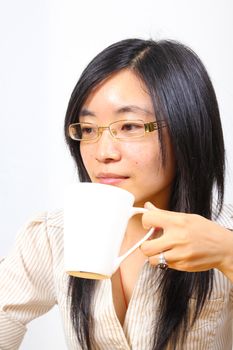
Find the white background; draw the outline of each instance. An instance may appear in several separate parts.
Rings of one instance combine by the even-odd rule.
[[[37,212],[61,207],[64,184],[77,178],[76,173],[63,139],[63,119],[70,94],[82,70],[92,57],[105,47],[115,41],[130,37],[150,38],[157,39],[170,38],[179,40],[191,46],[201,57],[209,72],[215,87],[220,107],[225,138],[228,162],[226,188],[226,201],[233,203],[233,91],[232,87],[233,77],[233,23],[232,19],[233,11],[232,0],[197,0],[193,1],[181,0],[150,0],[138,1],[117,0],[82,1],[76,0],[10,0],[0,1],[0,157],[1,161],[0,176],[0,256],[5,256],[12,245],[18,228],[31,216]],[[29,330],[21,347],[25,350],[35,350],[66,349],[58,312],[56,307],[51,313],[29,324]]]

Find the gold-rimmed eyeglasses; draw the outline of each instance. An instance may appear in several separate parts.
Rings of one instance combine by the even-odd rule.
[[[120,140],[128,140],[145,136],[146,134],[162,128],[166,126],[166,121],[162,120],[145,123],[141,120],[119,120],[109,124],[108,126],[99,126],[93,123],[85,122],[70,124],[68,130],[68,134],[73,140],[86,142],[98,140],[104,130],[108,130],[113,138]]]

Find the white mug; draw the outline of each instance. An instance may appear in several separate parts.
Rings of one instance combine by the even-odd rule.
[[[152,227],[146,235],[122,256],[118,256],[127,226],[129,220],[133,215],[146,212],[148,209],[132,207],[135,199],[133,194],[123,189],[110,185],[94,183],[77,183],[67,187],[65,191],[64,216],[64,260],[65,270],[68,274],[73,276],[94,279],[101,279],[110,278],[117,269],[122,261],[145,241],[150,237],[154,230]]]

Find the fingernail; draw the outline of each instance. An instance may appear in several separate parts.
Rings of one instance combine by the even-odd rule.
[[[146,202],[144,206],[146,209],[156,209],[156,207],[150,202]]]

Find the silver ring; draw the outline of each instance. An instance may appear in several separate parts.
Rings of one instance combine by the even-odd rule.
[[[166,260],[163,251],[161,254],[160,252],[159,258],[159,262],[157,266],[158,267],[161,269],[166,269],[168,268],[168,264]]]

